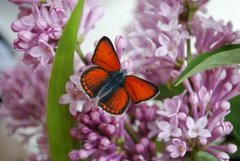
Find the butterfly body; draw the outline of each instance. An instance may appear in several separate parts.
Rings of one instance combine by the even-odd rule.
[[[126,74],[126,70],[121,70],[116,72],[112,72],[109,74],[109,78],[106,81],[104,86],[100,90],[97,96],[99,97],[97,98],[101,98],[105,96],[109,93],[123,86],[124,80],[127,73]]]
[[[99,99],[98,105],[104,110],[112,114],[118,115],[124,113],[129,105],[130,101],[136,104],[149,99],[157,95],[159,89],[152,83],[132,75],[127,75],[126,70],[121,70],[121,66],[116,52],[111,42],[108,37],[104,37],[100,39],[97,45],[92,58],[92,61],[95,66],[93,66],[82,72],[80,80],[82,87],[85,92],[90,98],[94,98],[98,97]]]

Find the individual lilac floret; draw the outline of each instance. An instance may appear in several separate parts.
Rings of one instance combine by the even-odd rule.
[[[15,68],[7,71],[1,74],[0,79],[0,92],[2,100],[0,107],[0,117],[1,121],[5,124],[7,129],[11,135],[18,135],[24,144],[31,146],[30,142],[36,139],[36,144],[34,144],[34,151],[30,152],[29,156],[31,161],[35,161],[40,160],[49,161],[49,155],[47,139],[46,118],[46,107],[47,89],[49,77],[50,69],[48,68],[41,68],[33,73],[31,69],[19,63]]]
[[[62,104],[69,104],[69,108],[70,112],[74,117],[78,112],[87,111],[97,106],[97,100],[95,99],[90,100],[86,95],[84,91],[82,91],[80,83],[80,78],[79,74],[75,74],[75,75],[70,76],[70,80],[67,82],[66,87],[66,91],[67,93],[61,96],[59,100],[59,103]]]
[[[40,65],[45,67],[47,64],[51,64],[53,60],[55,54],[55,50],[58,42],[62,34],[63,29],[71,14],[71,13],[75,6],[77,1],[61,0],[47,0],[42,2],[28,1],[12,1],[19,4],[20,4],[21,10],[20,14],[18,15],[18,19],[13,22],[11,26],[12,30],[17,33],[17,39],[15,39],[13,45],[15,49],[23,52],[23,63],[30,65],[34,70]],[[97,0],[92,1],[90,0],[86,0],[84,4],[83,14],[79,31],[79,36],[81,40],[86,36],[89,31],[94,25],[97,20],[102,16],[102,11],[99,5]],[[27,6],[21,5],[28,2]]]
[[[167,147],[167,149],[171,154],[169,155],[173,158],[183,157],[185,154],[187,150],[187,147],[185,142],[181,140],[177,139],[173,139],[172,142],[172,144]]]
[[[199,119],[195,122],[192,117],[188,117],[186,121],[187,126],[189,130],[188,129],[188,134],[190,138],[203,137],[211,137],[211,133],[210,132],[206,127],[208,123],[208,121],[206,117],[203,117]]]

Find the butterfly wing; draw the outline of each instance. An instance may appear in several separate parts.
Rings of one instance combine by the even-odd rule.
[[[120,63],[116,52],[110,39],[104,36],[99,41],[96,47],[94,54],[92,58],[92,62],[97,65],[110,72],[119,71],[121,67],[120,68]]]
[[[124,87],[129,95],[132,101],[136,104],[149,99],[155,96],[159,91],[156,85],[153,84],[145,80],[141,79],[135,76],[129,75],[127,76],[126,77],[124,83]]]
[[[108,93],[107,95],[100,99],[98,105],[104,110],[110,113],[115,115],[119,115],[123,113],[127,108],[129,104],[130,100],[128,95],[126,91],[123,87],[120,87]]]
[[[82,73],[80,80],[81,84],[83,89],[90,98],[92,98],[96,97],[99,92],[103,86],[104,86],[106,82],[109,77],[109,73],[103,69],[99,67],[90,67]]]

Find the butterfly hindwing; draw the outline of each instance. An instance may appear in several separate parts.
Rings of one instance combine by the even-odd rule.
[[[89,68],[83,72],[80,79],[82,87],[86,93],[90,98],[92,98],[96,97],[99,92],[103,86],[104,86],[106,82],[109,77],[109,73],[103,69],[99,67],[91,67]]]
[[[132,101],[132,102],[136,104],[149,99],[155,96],[159,91],[157,87],[153,84],[147,81],[137,77],[135,76],[129,75],[125,77],[124,86],[124,87],[129,95]]]
[[[117,89],[112,91],[100,99],[98,105],[104,110],[112,114],[117,115],[122,114],[127,108],[129,104],[130,100],[130,99],[126,91],[123,87],[118,87]]]
[[[120,68],[120,63],[116,52],[110,39],[104,36],[99,41],[96,47],[94,54],[92,58],[92,62],[97,65],[110,72],[119,71],[121,67]]]

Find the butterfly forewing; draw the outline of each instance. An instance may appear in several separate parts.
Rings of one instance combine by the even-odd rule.
[[[112,91],[105,96],[99,100],[99,104],[98,105],[104,110],[112,114],[118,115],[123,113],[127,108],[129,104],[130,100],[128,95],[126,91],[123,87],[116,88],[118,89]]]
[[[120,63],[116,52],[111,41],[106,37],[102,37],[99,41],[96,47],[94,54],[92,58],[92,62],[97,65],[110,72],[119,71],[121,67],[120,68]]]
[[[132,102],[136,104],[149,99],[155,96],[159,91],[157,87],[153,84],[147,81],[137,77],[135,76],[129,75],[125,77],[124,86],[124,87],[129,95],[132,101]]]
[[[96,97],[99,92],[103,86],[104,86],[106,82],[109,77],[109,73],[103,69],[99,67],[91,67],[89,68],[83,72],[80,79],[82,87],[86,93],[90,98],[92,98]]]

